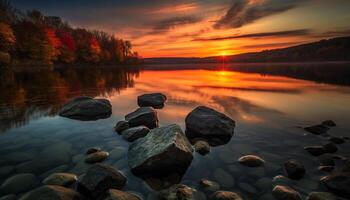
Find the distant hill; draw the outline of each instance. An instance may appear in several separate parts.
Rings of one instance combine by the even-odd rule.
[[[331,39],[323,40],[316,42],[299,45],[280,49],[266,50],[259,52],[248,53],[226,56],[225,62],[289,62],[308,62],[331,61],[350,61],[350,36],[346,37],[340,37]],[[175,58],[148,58],[144,59],[144,63],[179,63],[177,64],[186,63],[210,63],[221,62],[222,57],[214,57],[198,58],[194,57],[190,58],[181,58],[177,57]]]

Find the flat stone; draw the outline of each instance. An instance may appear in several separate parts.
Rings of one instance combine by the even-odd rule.
[[[338,151],[338,149],[336,145],[332,143],[327,143],[329,144],[324,145],[324,148],[327,153],[334,153]]]
[[[50,185],[67,186],[68,186],[76,182],[77,180],[77,176],[75,174],[67,173],[56,173],[52,174],[43,180],[43,184]]]
[[[99,164],[95,164],[89,168],[85,175],[80,178],[77,183],[77,190],[88,197],[95,198],[101,195],[108,189],[122,189],[126,184],[127,180],[125,176],[119,171],[111,166],[103,164],[97,163]]]
[[[115,128],[114,128],[117,133],[120,134],[121,134],[121,132],[129,128],[129,123],[127,121],[123,120],[119,121],[118,121],[115,126]]]
[[[151,107],[143,107],[139,108],[133,112],[125,116],[126,121],[128,121],[130,127],[134,127],[143,125],[151,129],[158,127],[158,121],[157,112]]]
[[[210,151],[210,146],[208,142],[201,140],[197,141],[196,141],[194,145],[194,148],[196,152],[202,155],[205,155],[209,153]]]
[[[297,180],[302,178],[305,174],[306,171],[305,168],[302,163],[296,160],[292,159],[284,163],[284,168],[289,178]]]
[[[148,94],[144,94],[140,96],[138,96],[137,101],[139,106],[142,107],[152,107],[158,109],[163,108],[164,106],[164,104],[167,99],[167,98],[164,94],[160,93],[152,93]]]
[[[17,174],[5,180],[0,187],[0,190],[2,194],[17,194],[28,191],[37,185],[37,179],[35,175],[33,174],[28,173],[24,173],[22,174]]]
[[[100,119],[107,118],[111,115],[112,111],[112,107],[110,103],[107,99],[95,99],[88,97],[79,97],[72,100],[64,105],[59,113],[60,116],[65,117],[72,119],[83,120],[95,120]]]
[[[336,125],[336,123],[334,121],[330,120],[325,120],[327,121],[323,121],[322,124],[322,125],[330,127],[335,127]]]
[[[321,183],[329,190],[333,193],[339,196],[345,197],[346,198],[350,198],[350,173],[348,172],[338,172],[325,177],[321,178]]]
[[[214,171],[213,176],[216,182],[217,181],[220,185],[221,186],[225,188],[231,188],[233,187],[235,183],[234,179],[229,173],[224,170],[220,168],[219,168]]]
[[[287,186],[282,186],[278,185],[274,187],[272,191],[273,196],[278,200],[302,200],[302,199],[299,193],[293,189]]]
[[[109,189],[98,199],[103,200],[141,200],[141,198],[136,195],[132,194],[133,193],[125,192],[120,190],[114,189]]]
[[[326,192],[312,192],[308,195],[307,200],[337,200],[338,198],[334,195],[330,193]]]
[[[107,159],[109,155],[109,153],[104,151],[97,151],[99,152],[92,153],[86,156],[88,157],[85,158],[85,162],[88,163],[93,164],[91,163],[101,162]]]
[[[203,138],[207,140],[211,146],[222,145],[220,144],[225,144],[230,140],[234,133],[235,121],[230,118],[224,114],[217,111],[213,109],[203,106],[198,106],[187,115],[185,120],[186,128],[186,136],[191,140],[197,138]]]
[[[247,155],[245,156],[241,156],[243,157],[239,158],[238,162],[243,165],[250,167],[257,167],[262,165],[266,162],[261,158],[260,157],[253,155]]]
[[[320,135],[322,135],[327,134],[327,133],[329,129],[327,126],[321,125],[315,125],[313,126],[305,127],[304,130],[313,134]]]
[[[218,191],[216,192],[210,196],[210,200],[243,200],[238,194],[233,192],[227,191]]]
[[[75,191],[71,189],[60,186],[49,185],[45,185],[35,189],[29,192],[22,196],[19,200],[83,200],[85,199],[82,195]]]
[[[135,127],[129,128],[123,131],[122,131],[121,135],[122,135],[124,139],[130,142],[132,142],[138,139],[146,136],[150,131],[150,129],[145,126],[139,126]]]
[[[330,141],[336,144],[341,144],[345,143],[345,139],[344,139],[341,137],[340,137],[333,136],[329,138]]]
[[[318,156],[324,154],[326,151],[324,147],[322,146],[306,146],[305,148],[304,146],[304,150],[308,151],[311,155],[316,156]]]
[[[192,162],[193,156],[192,154],[193,150],[190,144],[179,126],[175,124],[162,127],[153,129],[144,137],[137,140],[129,146],[128,157],[128,162],[132,172],[137,175],[158,174],[186,170],[190,163]]]

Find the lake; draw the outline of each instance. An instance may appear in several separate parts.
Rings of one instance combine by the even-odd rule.
[[[2,70],[0,76],[0,184],[17,173],[31,173],[36,176],[31,186],[15,186],[21,190],[16,192],[18,196],[40,184],[43,179],[53,172],[73,172],[80,175],[90,166],[84,162],[85,151],[90,147],[98,147],[111,153],[109,157],[104,163],[110,164],[121,170],[129,179],[125,190],[134,191],[146,199],[155,199],[155,187],[132,174],[127,164],[127,149],[129,144],[113,131],[117,121],[124,119],[124,116],[137,108],[137,96],[145,93],[162,92],[168,97],[164,108],[157,110],[161,126],[176,123],[185,129],[185,118],[189,112],[199,105],[204,105],[215,109],[231,117],[236,123],[235,134],[228,143],[212,148],[210,153],[204,156],[195,153],[193,161],[183,176],[175,179],[199,191],[196,199],[204,199],[212,193],[198,185],[199,180],[204,178],[217,182],[222,190],[227,190],[236,192],[246,199],[273,199],[271,195],[272,179],[278,175],[285,175],[282,164],[289,159],[297,159],[303,163],[307,172],[304,178],[298,181],[288,180],[288,184],[297,190],[305,198],[310,191],[327,191],[318,181],[328,173],[318,171],[319,159],[304,150],[304,146],[328,144],[328,138],[307,133],[302,127],[318,124],[325,120],[334,120],[338,126],[330,128],[328,133],[333,136],[350,136],[350,88],[343,72],[342,80],[331,77],[329,82],[322,74],[322,79],[307,79],[311,76],[299,76],[282,73],[262,73],[252,70],[238,70],[231,67],[215,66],[211,68],[202,69],[174,67],[168,70],[156,67],[149,67],[145,69],[133,67],[127,68],[60,68],[48,70],[41,69],[21,71],[11,70]],[[109,99],[112,105],[112,117],[93,121],[81,121],[64,118],[57,115],[62,105],[72,98],[79,96],[103,97]],[[256,168],[245,167],[237,162],[238,158],[248,154],[258,155],[265,160],[265,166]],[[350,140],[338,145],[338,155],[350,156]],[[0,194],[5,195],[14,192],[1,190]]]

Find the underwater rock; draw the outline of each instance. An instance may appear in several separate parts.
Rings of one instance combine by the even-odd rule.
[[[65,117],[72,119],[83,120],[83,121],[87,120],[94,120],[107,118],[111,115],[112,111],[112,106],[108,100],[106,99],[94,99],[90,97],[78,97],[65,104],[59,113],[60,116]]]
[[[195,142],[194,147],[195,151],[200,154],[203,155],[205,155],[209,153],[210,151],[210,144],[209,146],[208,142],[201,140],[199,140]]]
[[[311,155],[316,156],[322,155],[322,154],[326,153],[326,151],[324,147],[322,146],[308,146],[304,147],[304,150],[308,151]]]
[[[278,200],[302,200],[302,199],[299,193],[293,189],[287,186],[282,186],[278,185],[274,187],[272,191],[273,196]]]
[[[99,164],[95,164],[88,169],[85,175],[80,178],[77,183],[77,190],[88,197],[95,198],[99,196],[104,193],[108,189],[122,189],[126,184],[127,180],[125,176],[119,171],[111,166],[103,164],[97,163]]]
[[[119,121],[118,121],[114,128],[117,133],[120,134],[121,134],[121,132],[129,128],[129,123],[127,121],[123,120]]]
[[[122,135],[124,139],[130,142],[132,142],[138,139],[146,136],[150,131],[150,129],[145,126],[139,126],[135,127],[129,128],[123,131],[122,131],[121,135]]]
[[[266,162],[263,159],[257,156],[253,155],[245,155],[247,156],[243,156],[239,158],[238,162],[243,165],[250,167],[257,167],[262,165]]]
[[[235,121],[230,118],[222,113],[210,108],[203,106],[198,106],[187,115],[185,120],[186,128],[186,136],[191,140],[197,138],[201,138],[206,139],[211,146],[215,146],[225,144],[230,140],[234,133]]]
[[[83,200],[85,199],[82,195],[75,191],[61,186],[47,185],[46,185],[35,189],[29,192],[22,196],[19,200]]]
[[[300,179],[304,176],[306,171],[305,168],[302,163],[296,160],[292,159],[287,161],[284,164],[284,168],[289,178],[297,180]]]
[[[134,127],[143,125],[151,129],[158,127],[158,121],[157,112],[151,107],[143,107],[139,108],[133,112],[125,116],[126,121],[128,121],[130,127]]]
[[[167,99],[167,98],[164,94],[160,93],[152,93],[148,94],[144,94],[140,96],[138,96],[137,101],[139,106],[142,107],[152,107],[156,109],[160,109],[164,107],[164,104]]]
[[[216,192],[210,196],[210,200],[243,200],[238,194],[233,192],[227,191],[218,191]]]
[[[333,193],[340,196],[347,198],[350,198],[350,173],[348,172],[338,172],[322,178],[320,180],[323,185]]]
[[[85,162],[88,163],[93,164],[91,163],[101,162],[105,160],[109,155],[109,153],[104,151],[99,151],[97,152],[86,155],[88,156],[85,158]]]
[[[185,171],[192,161],[193,157],[192,153],[193,149],[179,126],[175,124],[162,127],[153,129],[144,137],[137,140],[129,146],[128,157],[128,161],[132,172],[136,175],[159,174],[166,173],[176,171]]]
[[[75,174],[69,173],[56,173],[52,174],[43,180],[43,184],[50,185],[67,186],[68,186],[76,182],[77,180],[77,176]]]
[[[28,191],[30,189],[31,189],[37,185],[37,179],[35,175],[33,174],[28,173],[24,173],[22,174],[17,174],[13,176],[10,177],[4,181],[0,187],[0,193],[3,194],[17,194]]]
[[[109,189],[98,199],[103,200],[141,200],[141,198],[131,193],[122,191],[121,190],[113,189]]]
[[[313,134],[319,135],[323,135],[328,133],[326,132],[330,129],[326,126],[322,125],[312,125],[314,126],[305,127],[304,130]]]

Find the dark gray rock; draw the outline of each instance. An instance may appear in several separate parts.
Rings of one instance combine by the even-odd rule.
[[[146,136],[150,131],[150,129],[145,126],[139,126],[135,127],[129,128],[123,131],[122,131],[121,135],[122,135],[124,139],[130,142],[132,142],[138,139]]]
[[[165,95],[161,93],[151,93],[149,94],[144,94],[138,97],[137,102],[138,100],[138,105],[141,107],[152,107],[158,109],[163,108],[164,106],[164,104],[167,99]]]
[[[329,138],[330,141],[336,144],[341,144],[345,143],[345,139],[341,137],[339,137],[333,136]]]
[[[323,185],[333,193],[339,196],[347,198],[350,198],[350,173],[348,172],[338,172],[322,178],[320,180]]]
[[[101,162],[107,159],[109,155],[109,153],[104,151],[97,151],[99,152],[92,153],[87,155],[85,159],[85,162],[88,163],[93,164],[91,163]]]
[[[46,185],[35,189],[29,192],[22,196],[19,200],[83,200],[85,199],[82,195],[75,191],[61,186]]]
[[[95,99],[88,97],[78,97],[65,104],[59,113],[60,116],[79,120],[95,120],[100,119],[107,118],[111,115],[112,111],[112,107],[110,103],[107,99]]]
[[[86,153],[86,154],[90,154],[101,151],[101,148],[99,147],[92,147],[88,149]]]
[[[67,173],[54,173],[47,177],[43,180],[43,184],[50,185],[67,186],[68,186],[76,182],[77,180],[77,176],[75,174]]]
[[[121,134],[121,132],[129,128],[129,123],[127,121],[123,120],[119,121],[118,121],[114,128],[117,133],[120,134]]]
[[[274,187],[272,191],[273,196],[278,200],[302,200],[302,199],[299,193],[293,189],[287,186],[282,186],[278,185]]]
[[[195,151],[200,154],[203,155],[205,155],[209,153],[210,151],[210,144],[209,146],[208,142],[201,140],[199,140],[195,142],[194,147]]]
[[[243,200],[238,194],[233,192],[227,191],[218,191],[216,192],[210,196],[210,200]]]
[[[186,126],[186,136],[191,140],[198,138],[203,138],[207,140],[210,145],[214,146],[224,144],[230,140],[234,133],[235,121],[230,118],[222,113],[210,108],[203,106],[199,106],[190,112],[187,116],[185,120]]]
[[[91,198],[95,198],[101,195],[108,189],[122,189],[126,184],[127,179],[126,178],[121,172],[111,166],[103,164],[95,164],[87,170],[86,174],[79,178],[77,186],[77,191],[78,191],[86,196]]]
[[[334,153],[338,151],[338,149],[336,145],[332,143],[327,143],[327,144],[323,146],[326,152],[329,153]]]
[[[28,191],[37,185],[37,179],[35,175],[33,174],[28,173],[24,173],[22,174],[17,174],[5,180],[0,187],[0,193],[5,194],[17,194]]]
[[[143,125],[151,129],[158,127],[158,121],[157,112],[151,107],[142,107],[140,108],[139,108],[133,112],[125,116],[125,119],[129,122],[129,126],[132,127],[140,126]]]
[[[323,121],[322,124],[322,125],[330,127],[335,127],[336,125],[336,123],[334,121],[330,120],[325,120],[327,121]]]
[[[98,199],[101,200],[141,200],[141,198],[131,193],[122,191],[121,190],[113,189],[109,189]]]
[[[250,167],[257,167],[262,165],[266,162],[263,159],[257,156],[253,155],[248,155],[240,157],[238,161],[239,161],[240,164]]]
[[[310,154],[314,156],[318,156],[323,154],[327,152],[326,151],[324,147],[322,146],[307,146],[303,148],[310,153]]]
[[[192,154],[193,150],[190,144],[179,126],[174,124],[163,127],[153,129],[143,138],[137,140],[129,146],[128,156],[128,160],[130,168],[133,173],[138,175],[147,174],[158,174],[165,173],[173,171],[181,170],[186,170],[190,163],[192,162],[193,156]]]
[[[327,133],[329,129],[327,126],[321,125],[312,125],[314,126],[305,127],[304,130],[313,134],[319,135],[323,135],[327,134]]]
[[[296,160],[292,159],[284,163],[284,168],[289,178],[297,180],[302,178],[305,174],[306,171],[304,165],[300,162]]]

